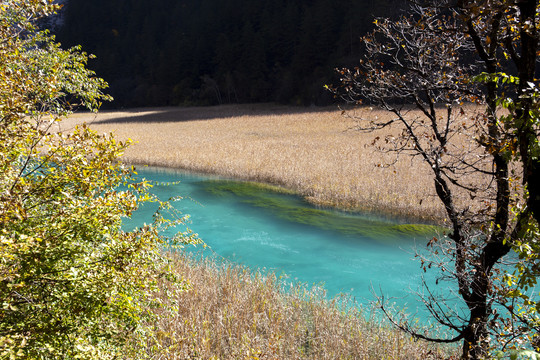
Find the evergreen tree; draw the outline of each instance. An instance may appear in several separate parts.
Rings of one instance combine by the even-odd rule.
[[[208,92],[210,78],[222,94],[222,102],[244,102],[277,101],[286,103],[327,104],[329,100],[323,86],[333,75],[333,67],[340,65],[353,66],[359,57],[359,36],[372,27],[373,15],[387,15],[399,7],[394,5],[405,0],[389,0],[382,2],[345,0],[287,1],[233,0],[229,1],[209,0],[159,0],[152,2],[141,0],[70,0],[65,11],[65,26],[58,31],[59,39],[69,45],[80,44],[99,57],[89,65],[104,76],[111,85],[111,94],[117,99],[113,106],[138,106],[218,103],[214,90]]]

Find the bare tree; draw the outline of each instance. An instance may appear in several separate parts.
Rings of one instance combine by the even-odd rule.
[[[523,306],[536,305],[520,288],[535,281],[538,273],[538,221],[540,214],[538,123],[538,93],[534,78],[538,45],[538,3],[534,1],[461,1],[442,0],[413,3],[411,14],[396,20],[376,19],[376,31],[364,38],[365,55],[356,69],[340,69],[341,85],[333,90],[346,100],[358,103],[367,100],[394,114],[392,120],[382,122],[375,119],[358,119],[358,131],[373,131],[388,127],[398,127],[401,131],[399,136],[388,136],[379,140],[385,150],[422,158],[432,169],[435,192],[445,208],[450,233],[445,237],[429,241],[436,254],[441,247],[446,256],[441,261],[434,257],[422,260],[424,268],[436,265],[457,284],[458,296],[466,306],[456,311],[447,306],[428,289],[425,301],[429,311],[439,323],[453,330],[456,335],[451,338],[434,338],[416,331],[406,323],[399,323],[400,327],[418,337],[439,342],[463,342],[462,358],[477,359],[486,357],[494,339],[510,339],[502,346],[511,346],[511,339],[526,337],[539,325],[526,316],[531,312],[516,311],[513,305],[520,299]],[[518,252],[522,260],[514,277],[507,275],[509,286],[504,284],[496,267],[513,248],[519,248],[528,245],[527,252]]]

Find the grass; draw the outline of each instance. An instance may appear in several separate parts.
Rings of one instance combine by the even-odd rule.
[[[86,122],[98,132],[114,132],[119,139],[132,139],[137,143],[128,149],[122,160],[128,163],[178,168],[250,180],[258,183],[213,182],[208,189],[220,196],[236,195],[283,216],[296,218],[340,231],[356,230],[361,224],[336,221],[323,209],[299,213],[297,204],[279,200],[265,193],[265,189],[299,193],[311,203],[439,222],[444,218],[444,212],[435,195],[430,169],[418,159],[404,159],[389,167],[383,166],[394,162],[394,155],[373,150],[373,138],[394,134],[394,129],[386,129],[384,133],[364,134],[354,130],[355,122],[335,109],[317,110],[269,105],[245,105],[201,108],[167,108],[76,114],[60,124],[68,132],[74,125]],[[396,330],[367,310],[357,310],[347,298],[325,299],[323,289],[292,286],[284,291],[282,282],[273,274],[265,274],[234,265],[178,253],[173,256],[173,269],[192,284],[189,292],[175,293],[165,285],[159,299],[175,311],[158,314],[155,330],[141,350],[155,359],[442,359],[455,356],[455,351],[413,340],[410,336]],[[430,226],[396,225],[402,232],[413,233],[431,231]],[[387,113],[362,107],[356,114],[365,117],[384,117]],[[385,229],[362,229],[375,234]]]
[[[173,267],[178,274],[189,280],[191,289],[168,298],[163,296],[164,301],[176,308],[172,314],[158,314],[160,319],[156,325],[155,338],[149,338],[143,350],[154,359],[425,359],[442,359],[452,357],[452,351],[423,342],[415,342],[407,335],[391,328],[388,324],[369,317],[369,311],[363,312],[351,306],[347,298],[325,299],[323,290],[318,288],[308,289],[299,285],[283,290],[283,284],[276,276],[254,272],[242,267],[177,252],[173,257]]]
[[[419,159],[404,158],[390,168],[383,165],[395,162],[395,155],[376,151],[371,144],[376,136],[382,137],[396,130],[388,129],[383,133],[365,134],[354,130],[355,120],[343,116],[336,108],[319,110],[269,105],[231,105],[218,107],[145,109],[94,114],[77,114],[62,123],[65,130],[86,120],[98,132],[113,132],[121,139],[131,138],[137,143],[125,153],[124,162],[179,168],[284,186],[299,193],[311,202],[320,205],[412,217],[424,220],[440,220],[445,217],[444,211],[435,195],[430,169]],[[388,117],[388,113],[361,107],[358,114],[365,117]]]

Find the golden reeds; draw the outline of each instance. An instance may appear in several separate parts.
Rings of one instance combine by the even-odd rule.
[[[285,293],[277,276],[254,272],[242,267],[229,264],[220,264],[213,260],[198,258],[183,254],[175,254],[173,264],[174,269],[191,283],[191,289],[166,300],[178,308],[171,314],[158,314],[160,319],[153,339],[149,338],[144,350],[154,358],[165,359],[426,359],[446,359],[453,350],[421,342],[416,342],[409,336],[392,328],[385,321],[365,318],[370,312],[363,313],[352,307],[346,299],[325,300],[322,296],[322,290],[316,288],[309,290],[302,286],[291,286]]]
[[[396,130],[386,129],[384,134],[365,134],[354,130],[355,122],[336,109],[317,110],[269,105],[244,105],[201,108],[170,108],[75,114],[61,124],[60,130],[68,131],[77,124],[85,122],[98,132],[113,133],[122,140],[130,138],[137,143],[128,149],[122,160],[128,163],[179,168],[281,185],[296,191],[315,203],[434,220],[443,219],[444,212],[435,196],[430,169],[418,159],[404,158],[389,168],[383,165],[395,162],[394,155],[376,151],[372,145],[373,139]],[[282,283],[272,274],[263,274],[228,264],[222,265],[207,259],[194,259],[177,253],[174,262],[175,271],[193,285],[189,291],[170,296],[163,294],[161,300],[177,310],[159,315],[155,330],[142,350],[157,359],[439,359],[448,357],[441,348],[418,342],[374,318],[368,319],[346,301],[324,299],[321,288],[309,290],[297,285],[282,292]],[[363,108],[357,110],[362,117],[389,115],[380,111]]]
[[[269,105],[218,106],[217,107],[144,109],[128,111],[104,112],[97,114],[77,114],[62,122],[63,130],[84,121],[99,132],[114,132],[119,139],[131,138],[136,142],[124,155],[123,160],[128,163],[172,167],[282,185],[294,190],[316,204],[410,216],[431,220],[444,218],[444,211],[435,195],[430,169],[418,159],[403,158],[391,167],[383,166],[394,162],[395,155],[376,151],[372,145],[373,139],[384,134],[366,134],[354,130],[354,120],[346,117],[336,108],[319,110]],[[363,117],[390,116],[382,111],[363,108],[356,110]]]

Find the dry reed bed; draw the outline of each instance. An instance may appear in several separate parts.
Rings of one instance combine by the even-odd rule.
[[[419,161],[406,159],[389,168],[377,166],[394,161],[393,156],[375,151],[371,145],[373,138],[385,134],[363,134],[353,130],[354,121],[343,116],[340,111],[333,109],[319,111],[268,105],[178,109],[148,109],[94,114],[76,114],[60,124],[68,132],[74,125],[85,122],[99,132],[114,132],[119,139],[132,138],[137,143],[129,148],[124,157],[125,162],[187,169],[282,185],[297,191],[316,203],[434,219],[442,217],[442,209],[435,198],[430,170]],[[201,259],[187,259],[179,255],[174,262],[175,271],[192,284],[192,289],[171,298],[163,296],[163,302],[172,302],[178,309],[170,316],[163,314],[157,326],[153,343],[150,339],[145,349],[154,359],[440,359],[448,356],[439,348],[413,341],[410,337],[372,319],[368,320],[359,312],[335,300],[323,300],[320,290],[307,291],[301,287],[292,287],[283,293],[278,279],[273,274],[263,275],[230,265],[221,265]],[[363,116],[388,116],[381,112],[362,108]]]
[[[157,338],[144,348],[156,359],[426,359],[447,359],[449,354],[439,346],[414,341],[407,335],[373,320],[368,320],[358,311],[337,300],[330,301],[322,299],[320,289],[307,290],[300,286],[293,287],[285,293],[280,290],[280,281],[273,275],[262,275],[238,266],[227,264],[218,265],[215,261],[177,254],[173,263],[174,269],[191,283],[191,290],[181,293],[171,300],[164,297],[164,301],[172,301],[179,309],[171,316],[161,316],[156,330]]]
[[[444,217],[443,209],[434,195],[433,182],[429,168],[420,161],[404,158],[390,168],[378,167],[394,160],[394,155],[377,152],[371,145],[374,137],[382,134],[364,134],[353,130],[354,121],[345,117],[336,108],[314,111],[298,108],[267,105],[244,105],[201,108],[168,108],[110,112],[101,112],[97,114],[75,114],[62,123],[62,130],[68,130],[76,124],[86,122],[98,132],[114,132],[119,139],[132,138],[136,143],[125,152],[124,161],[133,164],[142,164],[178,168],[282,185],[297,191],[311,201],[317,204],[411,216],[427,219],[439,219]],[[381,111],[364,108],[360,110],[364,116],[390,116]]]

